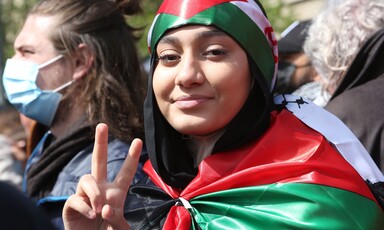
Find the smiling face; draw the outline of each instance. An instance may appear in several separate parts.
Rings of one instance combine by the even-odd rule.
[[[216,28],[207,26],[186,26],[168,32],[159,42],[156,49],[156,54],[159,59],[153,75],[153,89],[160,111],[173,128],[182,134],[203,136],[211,134],[224,128],[236,115],[245,103],[251,87],[251,77],[246,52],[230,37]]]
[[[54,21],[52,17],[47,17],[35,15],[30,15],[27,19],[22,29],[16,38],[14,44],[15,52],[14,59],[16,59],[33,62],[40,65],[54,58],[59,54],[49,39],[49,33],[54,25]],[[64,66],[65,62],[62,58],[39,70],[39,75],[37,79],[37,85],[44,90],[52,90],[71,80],[72,76],[72,69],[68,66]]]

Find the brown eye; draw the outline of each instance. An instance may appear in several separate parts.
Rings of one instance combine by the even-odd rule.
[[[207,52],[207,55],[218,56],[218,55],[222,55],[226,54],[226,51],[218,49],[213,49],[215,50],[211,50]]]
[[[203,55],[207,58],[213,60],[219,60],[224,57],[225,57],[225,56],[228,52],[226,50],[222,49],[213,49],[206,51]]]
[[[180,56],[179,55],[169,54],[165,54],[163,55],[159,55],[158,60],[158,61],[164,65],[167,65],[178,62],[180,60]]]

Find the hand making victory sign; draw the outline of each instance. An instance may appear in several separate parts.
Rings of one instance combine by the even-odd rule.
[[[142,141],[138,139],[133,140],[127,156],[122,167],[113,182],[107,182],[107,163],[108,129],[107,125],[103,124],[99,124],[96,129],[95,142],[92,158],[92,165],[91,174],[85,175],[80,179],[76,193],[69,198],[65,204],[63,211],[63,218],[65,225],[65,229],[129,229],[129,226],[123,215],[124,203],[130,185],[136,171],[142,147]]]

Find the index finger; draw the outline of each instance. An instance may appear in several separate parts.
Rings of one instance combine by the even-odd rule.
[[[101,123],[96,126],[95,140],[93,152],[92,157],[92,161],[91,174],[95,179],[97,182],[102,181],[106,181],[107,179],[107,170],[108,148],[108,126],[105,124]]]
[[[143,144],[141,140],[136,138],[132,142],[127,156],[119,172],[114,181],[117,185],[117,186],[127,192],[129,188],[137,169],[138,163],[141,153]]]

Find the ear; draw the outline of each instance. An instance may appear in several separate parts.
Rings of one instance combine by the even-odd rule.
[[[73,62],[75,69],[74,68],[73,79],[77,80],[86,76],[94,61],[94,59],[93,55],[90,51],[88,46],[86,44],[82,43],[78,45],[78,47],[73,56]]]

